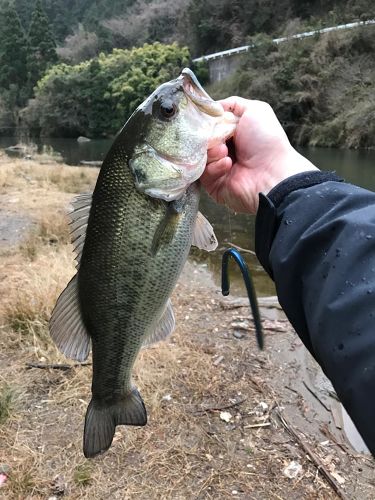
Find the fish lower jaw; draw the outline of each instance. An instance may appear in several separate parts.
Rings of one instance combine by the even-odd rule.
[[[172,179],[167,179],[163,182],[158,183],[158,185],[148,185],[144,183],[136,186],[138,190],[153,198],[161,199],[168,202],[181,199],[190,185],[197,181],[202,174],[204,170],[206,162],[206,157],[203,161],[185,170],[181,166],[181,174],[178,178]]]
[[[183,196],[187,188],[187,186],[180,187],[182,188],[171,190],[165,190],[158,188],[154,188],[144,189],[143,192],[147,195],[153,198],[161,199],[168,202],[178,200]]]

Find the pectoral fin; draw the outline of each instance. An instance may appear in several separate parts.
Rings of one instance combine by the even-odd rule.
[[[200,249],[208,251],[212,251],[217,248],[218,244],[214,231],[211,225],[201,212],[198,213],[195,226],[193,235],[192,244],[193,245]]]
[[[183,207],[183,203],[180,199],[167,204],[165,214],[161,220],[157,229],[154,236],[151,248],[152,255],[156,255],[162,243],[162,242],[167,243],[172,240],[176,230],[176,224],[178,223],[181,212]]]

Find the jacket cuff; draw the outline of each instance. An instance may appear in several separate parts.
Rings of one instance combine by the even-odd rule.
[[[306,171],[289,177],[275,186],[268,194],[267,198],[271,200],[275,207],[279,206],[285,197],[295,190],[307,188],[324,182],[331,181],[341,182],[344,181],[333,172],[316,170],[312,171]]]
[[[318,171],[308,171],[297,174],[286,179],[277,185],[266,195],[259,193],[259,205],[256,218],[255,229],[255,249],[258,259],[268,274],[273,280],[273,274],[269,262],[269,256],[273,240],[278,229],[280,222],[279,218],[277,214],[277,209],[283,200],[292,192],[299,189],[303,189],[329,181],[343,182],[343,180],[334,173],[317,170]]]

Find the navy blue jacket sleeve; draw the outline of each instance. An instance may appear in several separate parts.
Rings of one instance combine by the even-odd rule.
[[[371,452],[375,456],[375,193],[338,180],[331,173],[313,172],[292,177],[277,186],[266,196],[260,195],[260,203],[256,223],[256,250],[259,260],[275,282],[279,301],[295,330],[331,381],[339,397],[358,429]]]

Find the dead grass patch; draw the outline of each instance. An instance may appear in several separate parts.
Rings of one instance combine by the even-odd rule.
[[[9,259],[8,264],[3,258],[3,265],[0,265],[0,274],[6,277],[0,282],[0,293],[3,298],[0,305],[3,327],[9,330],[8,336],[6,340],[9,346],[11,339],[14,347],[19,347],[25,342],[34,346],[37,351],[44,351],[50,343],[48,331],[48,322],[55,303],[58,296],[64,288],[74,272],[73,256],[70,245],[65,245],[60,248],[52,249],[48,247],[35,256],[26,266],[22,252],[17,260]],[[6,271],[12,270],[11,275]],[[0,339],[0,346],[4,343]]]
[[[59,190],[69,193],[75,193],[88,188],[92,188],[98,174],[99,169],[88,167],[78,167],[68,166],[57,161],[52,157],[41,155],[30,160],[10,158],[4,153],[0,153],[0,162],[1,166],[0,175],[0,185],[3,189],[11,187],[24,187],[30,184],[35,186],[36,184],[40,187],[48,187],[49,184],[59,188]]]
[[[55,212],[57,213],[46,214],[33,226],[27,238],[22,241],[20,248],[22,255],[27,259],[33,261],[44,247],[47,246],[57,247],[63,245],[69,244],[71,239],[67,215],[60,211]]]

